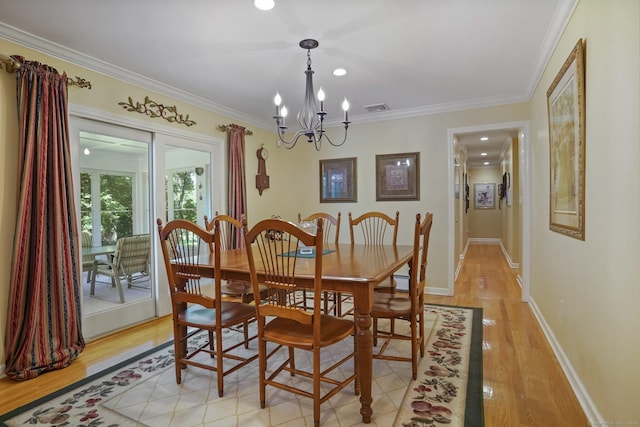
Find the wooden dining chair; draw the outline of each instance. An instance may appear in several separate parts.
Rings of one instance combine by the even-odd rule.
[[[174,339],[176,382],[180,385],[182,369],[189,365],[217,372],[218,395],[222,398],[224,390],[224,377],[245,366],[257,358],[258,354],[246,355],[237,349],[257,337],[249,337],[246,330],[240,340],[230,334],[223,334],[223,330],[239,325],[243,325],[255,317],[255,308],[251,305],[239,302],[222,300],[220,289],[220,251],[215,249],[220,246],[219,222],[215,221],[211,232],[190,221],[178,219],[169,222],[163,227],[161,219],[157,219],[158,230],[171,297]],[[213,288],[209,294],[205,293],[203,289],[206,285],[205,279],[211,277],[211,272],[204,276],[202,267],[198,266],[198,257],[204,257],[208,261],[211,255],[210,244],[214,246],[213,255],[214,259]],[[200,331],[206,331],[209,338],[199,345],[188,344],[188,340]],[[206,355],[216,360],[213,364]]]
[[[322,212],[318,212],[309,215],[303,218],[299,212],[298,215],[298,222],[307,221],[315,221],[319,218],[323,218],[324,228],[324,233],[323,242],[325,246],[329,243],[332,243],[336,245],[339,243],[339,238],[341,218],[341,212],[338,212],[336,217],[330,214]]]
[[[219,246],[221,250],[225,250],[237,248],[242,248],[244,241],[242,222],[228,215],[220,214],[216,212],[214,217],[210,220],[204,215],[205,227],[208,231],[212,231],[215,221],[218,220],[219,224],[220,244]],[[245,303],[249,303],[254,300],[253,290],[250,282],[246,282],[235,280],[231,281],[223,281],[221,285],[221,294],[227,297],[236,298]],[[260,286],[262,293],[266,292],[266,286]]]
[[[298,223],[305,221],[315,221],[319,218],[323,218],[324,228],[324,232],[323,245],[325,246],[329,243],[337,245],[339,244],[339,237],[341,217],[341,213],[339,211],[336,217],[328,213],[318,212],[309,215],[303,218],[299,212],[298,215]],[[342,294],[338,292],[324,292],[323,296],[324,310],[327,314],[331,309],[334,314],[340,316],[341,314],[341,310]],[[306,298],[304,302],[306,305]]]
[[[399,214],[398,210],[393,218],[382,212],[371,211],[363,214],[353,219],[351,212],[348,213],[351,245],[357,241],[367,245],[391,244],[396,246],[399,221]]]
[[[263,409],[266,405],[266,385],[313,399],[313,410],[314,426],[320,426],[320,405],[354,380],[355,393],[359,395],[359,385],[356,374],[357,370],[355,352],[355,325],[352,320],[323,314],[321,300],[322,289],[323,235],[323,218],[318,218],[317,223],[317,235],[309,234],[293,223],[277,219],[266,219],[257,223],[249,231],[245,226],[246,249],[252,285],[256,294],[260,282],[268,286],[268,298],[256,302],[258,333],[260,392],[260,404]],[[313,309],[308,309],[298,304],[301,292],[305,292],[296,275],[297,258],[301,244],[315,248],[315,258],[301,261],[313,263]],[[322,371],[321,362],[321,350],[348,338],[354,339],[353,349],[336,361],[323,360]],[[312,355],[311,370],[295,364],[295,349],[309,351]],[[267,376],[267,361],[283,346],[288,347],[288,356],[283,362],[279,359]],[[337,368],[352,358],[355,369],[353,373],[337,373],[330,375]],[[292,375],[304,382],[305,378],[312,379],[312,391],[291,380]],[[267,354],[267,342],[275,344],[276,349]],[[321,396],[321,383],[329,388],[323,388]]]
[[[409,292],[385,293],[375,293],[371,315],[373,319],[373,332],[374,346],[380,339],[385,340],[378,352],[374,354],[373,358],[400,361],[408,361],[412,363],[412,376],[415,381],[417,377],[418,359],[418,352],[423,358],[425,347],[424,324],[424,291],[426,280],[427,257],[429,245],[429,240],[433,217],[432,213],[427,213],[422,223],[420,214],[417,214],[414,228],[413,255],[410,263],[409,286]],[[411,341],[411,352],[410,357],[399,355],[384,354],[391,339]],[[397,327],[384,330],[379,329],[379,319],[402,320],[409,322],[410,328],[410,333],[399,333]]]
[[[393,218],[382,212],[372,211],[363,214],[353,219],[351,212],[348,213],[349,221],[350,239],[352,246],[357,241],[367,245],[372,245],[391,244],[396,246],[399,223],[399,213],[397,210]],[[396,283],[392,275],[388,283],[379,285],[375,287],[375,291],[393,293],[396,289]]]

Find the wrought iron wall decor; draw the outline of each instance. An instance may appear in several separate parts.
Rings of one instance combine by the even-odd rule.
[[[218,131],[227,132],[230,130],[231,130],[232,124],[226,125],[221,125],[223,124],[217,126]],[[247,136],[251,136],[253,135],[253,131],[249,130],[250,129],[245,129],[244,131],[244,135]]]
[[[92,87],[91,82],[85,79],[78,76],[77,75],[74,79],[67,77],[67,84],[70,86],[75,86],[81,88],[86,88],[90,90]]]
[[[176,123],[183,124],[188,127],[195,125],[195,121],[189,119],[189,115],[178,114],[176,106],[166,106],[152,100],[146,95],[143,103],[133,101],[131,97],[128,98],[128,102],[119,102],[118,104],[131,113],[134,111],[148,116],[152,118],[162,118],[171,123]]]

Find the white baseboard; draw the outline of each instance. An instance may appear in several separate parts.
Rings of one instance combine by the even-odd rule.
[[[497,238],[469,238],[467,242],[467,244],[471,243],[478,244],[501,244],[501,239]]]
[[[516,275],[516,280],[520,288],[522,289],[523,285],[523,280],[521,275],[519,274]]]
[[[460,272],[462,268],[463,262],[462,258],[458,263],[455,270],[454,275],[454,282],[456,281]]]
[[[446,296],[453,296],[453,294],[450,289],[446,288],[434,287],[425,287],[425,294],[433,295]]]
[[[547,322],[532,298],[529,302],[531,308],[547,340],[560,364],[562,369],[574,392],[588,420],[588,425],[593,426],[603,426],[608,424],[601,415],[597,409],[593,401],[575,371],[572,365]]]
[[[500,246],[503,253],[510,267],[510,268],[515,269],[519,268],[519,264],[518,263],[514,263],[511,258],[510,255],[504,246],[501,240],[500,242]]]
[[[398,290],[408,292],[409,288],[409,277],[408,275],[404,275],[394,274],[393,277],[396,283],[396,286]]]
[[[394,275],[394,279],[398,290],[404,292],[408,292],[409,288],[409,275]],[[444,296],[451,296],[453,295],[448,288],[432,287],[425,287],[424,293],[426,294]]]

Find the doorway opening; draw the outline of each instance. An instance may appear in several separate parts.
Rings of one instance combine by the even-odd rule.
[[[518,281],[522,290],[522,301],[528,301],[530,293],[529,284],[530,271],[531,219],[529,122],[523,121],[448,129],[448,151],[452,161],[449,166],[449,240],[451,249],[449,255],[449,294],[454,295],[455,278],[460,267],[469,239],[477,239],[500,243],[507,259],[517,271]],[[474,199],[476,188],[491,190],[494,200],[484,200],[478,205]],[[486,224],[493,224],[493,231],[482,235],[491,225]]]

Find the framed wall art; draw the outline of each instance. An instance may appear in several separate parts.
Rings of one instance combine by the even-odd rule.
[[[583,42],[580,38],[547,91],[550,153],[550,209],[549,226],[551,230],[584,241],[585,189],[585,83]]]
[[[474,183],[474,209],[495,209],[495,183]]]
[[[419,200],[420,196],[419,187],[419,152],[403,153],[396,154],[376,155],[376,201],[390,201]]]
[[[464,185],[465,209],[465,213],[467,213],[469,209],[470,204],[469,197],[470,190],[468,182],[468,174],[464,172],[463,177]]]
[[[320,203],[341,202],[357,202],[357,157],[347,158],[320,160]]]

